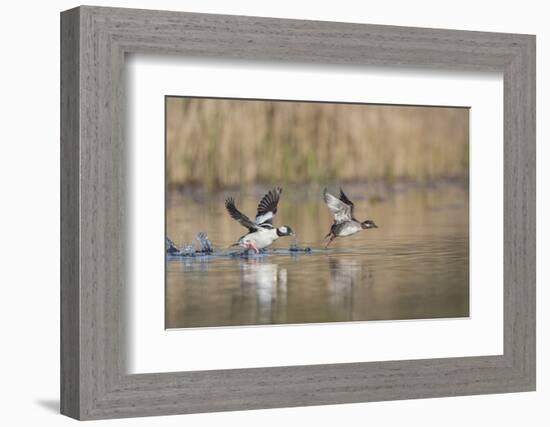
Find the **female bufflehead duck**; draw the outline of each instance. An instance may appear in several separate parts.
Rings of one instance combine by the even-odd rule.
[[[236,208],[233,197],[228,197],[225,202],[225,206],[231,217],[237,221],[243,226],[249,230],[249,233],[241,237],[233,246],[240,246],[248,250],[252,249],[257,253],[262,249],[270,245],[280,237],[293,235],[295,234],[291,228],[287,226],[283,226],[276,228],[273,227],[272,220],[277,211],[277,207],[282,190],[279,186],[268,192],[261,200],[258,206],[256,217],[254,222]]]
[[[371,220],[367,220],[363,222],[358,221],[354,216],[354,205],[345,194],[341,188],[340,191],[340,197],[338,198],[327,192],[326,187],[323,192],[324,200],[334,217],[334,222],[331,227],[330,232],[324,237],[328,240],[326,247],[337,237],[343,237],[352,235],[364,229],[377,228],[379,227]]]

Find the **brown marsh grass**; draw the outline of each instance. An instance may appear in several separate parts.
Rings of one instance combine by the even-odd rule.
[[[465,108],[422,107],[270,101],[233,100],[166,97],[167,141],[167,184],[171,189],[200,183],[210,190],[249,184],[338,182],[376,180],[391,183],[401,180],[420,182],[454,178],[467,179],[469,164],[469,111]]]

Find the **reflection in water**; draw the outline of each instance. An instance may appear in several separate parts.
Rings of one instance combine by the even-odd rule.
[[[328,288],[328,302],[333,310],[343,309],[346,320],[351,320],[351,314],[353,311],[353,289],[356,284],[360,284],[361,276],[361,265],[358,260],[342,258],[329,257],[330,281]],[[369,286],[365,282],[363,286]]]
[[[469,316],[469,286],[468,193],[464,188],[450,186],[426,190],[413,190],[385,194],[384,200],[374,204],[363,198],[361,189],[350,188],[349,192],[356,205],[379,225],[379,229],[359,233],[355,236],[333,241],[334,248],[293,255],[273,252],[248,258],[210,257],[184,258],[167,258],[166,323],[167,328],[373,320],[460,317]],[[203,199],[198,195],[190,193],[170,196],[167,214],[167,233],[178,244],[191,241],[198,230],[205,230],[212,240],[215,249],[226,249],[244,230],[223,212],[223,194]],[[291,197],[298,191],[288,190],[286,199],[281,201],[277,222],[290,224],[297,232],[301,244],[322,249],[321,241],[332,220],[317,190]],[[258,195],[252,192],[240,194],[244,209],[253,211]],[[289,242],[278,242],[272,248],[288,248]]]
[[[256,299],[257,311],[256,316],[258,323],[273,323],[273,313],[277,305],[285,306],[286,302],[286,284],[287,276],[286,269],[279,269],[278,265],[267,262],[262,262],[255,259],[245,261],[241,265],[241,285],[244,293],[253,293]]]

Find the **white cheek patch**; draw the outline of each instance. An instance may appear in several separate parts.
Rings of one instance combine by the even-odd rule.
[[[284,226],[280,227],[281,234],[282,233],[287,233],[288,231],[286,227]]]

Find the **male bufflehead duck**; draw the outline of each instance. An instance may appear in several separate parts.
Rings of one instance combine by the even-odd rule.
[[[354,205],[345,194],[341,188],[340,191],[340,197],[338,198],[328,192],[326,187],[323,192],[324,200],[334,217],[334,222],[331,227],[330,231],[325,237],[328,241],[326,247],[337,237],[344,237],[352,235],[364,229],[379,228],[372,220],[368,220],[361,222],[354,217]]]
[[[248,250],[253,249],[257,254],[262,249],[270,245],[280,237],[293,235],[295,234],[291,228],[287,226],[283,226],[276,228],[273,227],[272,220],[277,211],[277,207],[282,190],[279,186],[267,192],[261,200],[258,206],[257,212],[254,222],[236,208],[233,197],[228,197],[225,202],[225,206],[231,217],[237,221],[243,226],[249,230],[249,233],[241,237],[233,246],[240,246]]]

